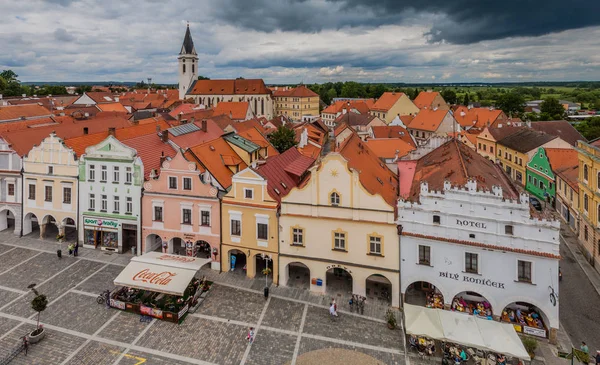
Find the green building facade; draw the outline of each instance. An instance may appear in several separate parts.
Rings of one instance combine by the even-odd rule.
[[[527,165],[527,177],[526,190],[542,201],[554,202],[555,196],[555,176],[551,168],[550,162],[544,148],[540,147]]]

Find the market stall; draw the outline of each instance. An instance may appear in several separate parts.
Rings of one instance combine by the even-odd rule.
[[[548,331],[541,316],[541,312],[535,307],[517,303],[516,302],[513,306],[505,308],[501,316],[501,321],[512,324],[517,332],[532,335],[539,337],[546,338],[548,335]]]
[[[483,319],[474,316],[470,316],[460,313],[405,304],[404,310],[406,335],[425,337],[425,341],[429,339],[444,341],[449,349],[453,347],[453,353],[459,352],[459,357],[464,353],[474,354],[476,352],[470,347],[495,354],[502,354],[519,359],[530,360],[529,356],[512,325]],[[408,343],[412,345],[411,338]],[[465,346],[460,350],[456,349]]]
[[[174,322],[180,322],[187,313],[191,306],[196,304],[201,294],[210,288],[211,283],[203,279],[194,278],[197,272],[204,264],[210,263],[210,259],[202,259],[154,252],[142,256],[134,257],[124,270],[118,275],[114,282],[119,288],[110,294],[109,303],[111,307]]]

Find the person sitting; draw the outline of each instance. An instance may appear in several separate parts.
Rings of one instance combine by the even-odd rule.
[[[460,357],[462,360],[463,361],[467,361],[467,355],[465,351],[464,350],[463,348],[460,353]]]
[[[504,355],[502,354],[500,354],[497,358],[497,363],[500,365],[506,365],[506,359]]]
[[[515,322],[515,312],[513,310],[509,310],[509,318],[511,322]]]
[[[409,346],[412,348],[417,349],[417,340],[416,336],[412,335],[410,335],[409,338]]]

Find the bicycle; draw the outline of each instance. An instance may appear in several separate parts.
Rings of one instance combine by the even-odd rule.
[[[558,292],[557,294],[552,286],[549,286],[548,288],[550,292],[549,296],[550,298],[550,302],[555,306],[557,305],[558,297]]]
[[[102,304],[107,303],[109,299],[110,292],[109,290],[105,290],[98,296],[96,300],[98,304]]]

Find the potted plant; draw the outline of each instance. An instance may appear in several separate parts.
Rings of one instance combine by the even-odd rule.
[[[389,307],[386,313],[386,319],[388,328],[392,330],[396,328],[397,324],[396,316],[395,315],[394,311],[390,308]]]
[[[45,331],[43,327],[39,324],[41,312],[47,308],[48,302],[46,295],[41,294],[34,288],[35,284],[31,284],[29,287],[35,295],[31,302],[32,309],[38,313],[37,320],[37,325],[35,330],[31,332],[28,336],[30,343],[36,343],[43,339],[45,335]]]
[[[534,359],[535,355],[535,350],[537,349],[538,343],[536,339],[528,336],[525,336],[521,338],[524,347],[532,359]]]

